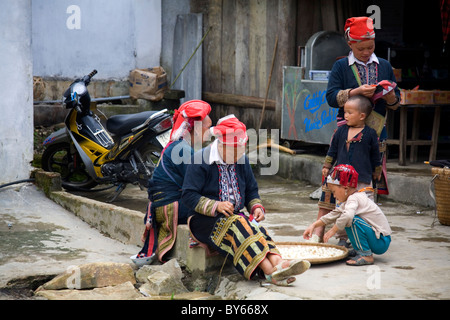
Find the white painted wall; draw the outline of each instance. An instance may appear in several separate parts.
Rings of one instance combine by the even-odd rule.
[[[33,75],[43,77],[72,78],[81,76],[95,69],[99,70],[96,79],[127,79],[131,69],[152,67],[160,65],[161,46],[161,0],[32,0],[32,33]]]
[[[6,183],[29,178],[33,153],[33,91],[31,44],[31,0],[0,0],[0,59],[1,63],[0,76],[0,184]]]
[[[28,178],[30,173],[33,154],[33,76],[64,78],[72,79],[86,74],[96,68],[99,72],[95,79],[127,79],[131,69],[160,66],[161,44],[161,0],[0,0],[0,139],[0,184]]]

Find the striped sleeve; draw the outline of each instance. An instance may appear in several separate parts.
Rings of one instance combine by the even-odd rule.
[[[256,199],[251,200],[247,208],[250,213],[250,214],[254,214],[253,213],[255,209],[260,208],[264,211],[262,212],[265,213],[265,209],[262,203],[261,199],[256,198]]]
[[[216,210],[219,203],[220,202],[203,196],[201,196],[195,208],[195,211],[201,214],[212,217],[215,217],[217,214]]]

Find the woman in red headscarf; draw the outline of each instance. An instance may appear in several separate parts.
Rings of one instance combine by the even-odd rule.
[[[211,108],[209,104],[200,100],[192,100],[184,103],[175,111],[172,121],[173,125],[169,143],[162,152],[159,162],[149,182],[148,193],[150,201],[145,219],[146,227],[143,237],[144,246],[138,255],[143,258],[149,257],[157,251],[159,261],[163,261],[163,257],[173,246],[176,238],[177,224],[187,224],[188,210],[178,202],[181,197],[181,190],[187,166],[191,163],[191,158],[194,153],[194,146],[201,146],[206,138],[212,123],[209,115]]]
[[[293,261],[286,261],[282,259],[278,250],[264,227],[259,224],[264,218],[265,211],[258,193],[258,187],[248,159],[245,155],[245,146],[248,139],[245,125],[237,119],[233,114],[219,120],[216,126],[211,128],[211,132],[216,138],[212,144],[194,155],[194,163],[188,167],[183,186],[182,203],[188,207],[193,214],[189,219],[189,225],[193,238],[201,245],[207,249],[211,248],[232,261],[235,267],[246,279],[250,279],[261,270],[264,274],[267,281],[274,284],[286,286],[296,280],[292,275],[300,274],[307,270],[310,265],[308,261],[297,260]],[[249,217],[240,211],[246,207]]]
[[[329,77],[326,96],[328,104],[334,108],[339,108],[337,119],[337,126],[345,124],[343,107],[349,98],[357,95],[361,95],[371,99],[373,106],[373,111],[366,121],[367,125],[375,130],[379,138],[380,152],[380,157],[383,167],[381,179],[375,182],[378,194],[389,194],[386,176],[386,160],[385,156],[387,133],[385,125],[386,108],[396,109],[399,105],[400,99],[400,92],[395,83],[396,81],[391,65],[387,60],[377,57],[374,52],[375,48],[375,33],[372,19],[367,17],[353,17],[348,19],[345,24],[345,36],[351,50],[348,56],[335,62]],[[319,218],[335,208],[335,199],[324,183],[322,193],[319,203]],[[324,228],[317,228],[315,232],[318,242],[323,236]],[[340,244],[346,243],[343,237]]]

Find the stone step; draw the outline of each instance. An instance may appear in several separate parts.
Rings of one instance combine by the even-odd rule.
[[[215,255],[209,256],[204,248],[198,246],[191,248],[189,246],[190,231],[187,225],[179,225],[177,228],[177,238],[174,247],[168,254],[169,259],[172,258],[176,258],[180,264],[186,266],[189,272],[204,271],[208,271],[216,269],[219,270],[224,263],[225,258],[219,254]]]

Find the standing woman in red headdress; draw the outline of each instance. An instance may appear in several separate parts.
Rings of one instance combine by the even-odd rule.
[[[357,95],[361,95],[371,99],[374,105],[371,115],[366,124],[376,130],[379,140],[381,161],[383,168],[380,181],[376,181],[378,194],[388,194],[388,189],[386,177],[386,160],[385,156],[387,133],[385,125],[386,108],[397,109],[400,101],[400,92],[395,83],[396,81],[391,65],[387,60],[377,57],[374,52],[375,48],[375,33],[372,19],[367,17],[352,17],[347,20],[344,28],[347,41],[351,50],[348,56],[335,62],[329,77],[326,96],[328,104],[334,108],[339,108],[337,119],[338,126],[345,124],[343,107],[349,98]],[[322,194],[319,204],[319,218],[335,208],[335,199],[324,184]],[[324,229],[317,228],[315,232],[320,239],[323,235]],[[377,91],[381,89],[381,94]]]
[[[182,203],[188,207],[193,213],[188,222],[193,238],[206,249],[212,249],[232,261],[237,271],[249,280],[261,270],[269,283],[286,286],[295,281],[294,275],[301,274],[310,267],[310,262],[301,260],[283,260],[275,244],[264,227],[259,224],[265,217],[265,211],[258,193],[258,186],[253,174],[248,157],[244,155],[247,139],[246,126],[232,114],[219,120],[216,126],[211,128],[212,134],[218,138],[210,145],[194,155],[194,163],[188,167],[183,186]],[[247,207],[249,217],[240,211]]]

